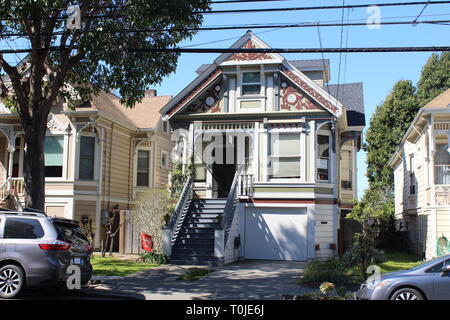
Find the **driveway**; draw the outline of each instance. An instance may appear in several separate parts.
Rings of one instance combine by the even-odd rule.
[[[303,271],[305,263],[301,262],[269,261],[242,261],[222,267],[216,267],[214,272],[197,281],[185,281],[177,280],[184,272],[193,266],[184,266],[166,265],[121,278],[104,278],[100,287],[117,292],[138,294],[142,295],[148,300],[181,300],[202,299],[250,300],[254,299],[267,300],[279,300],[283,294],[297,295],[302,293],[300,287],[295,283]]]

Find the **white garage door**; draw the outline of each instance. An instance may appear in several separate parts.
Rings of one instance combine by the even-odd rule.
[[[305,208],[247,208],[245,215],[245,250],[244,254],[246,259],[280,260],[307,261],[307,217]]]

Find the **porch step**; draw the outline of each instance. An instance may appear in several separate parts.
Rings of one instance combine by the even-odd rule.
[[[214,258],[214,244],[215,230],[220,226],[218,217],[222,217],[226,202],[226,199],[200,199],[194,201],[187,212],[183,223],[180,227],[177,239],[172,249],[172,254],[169,258],[169,263],[184,265],[223,265],[223,259]]]

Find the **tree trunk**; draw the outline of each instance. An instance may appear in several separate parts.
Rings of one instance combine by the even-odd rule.
[[[42,210],[45,210],[45,172],[44,149],[44,141],[47,128],[46,121],[40,121],[36,118],[43,118],[41,117],[36,117],[30,125],[24,127],[26,148],[24,156],[24,178],[26,195],[25,196],[25,203],[26,207]]]

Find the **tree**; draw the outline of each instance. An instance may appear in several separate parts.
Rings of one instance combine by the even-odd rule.
[[[421,76],[417,85],[417,95],[420,105],[423,106],[444,91],[450,88],[450,52],[443,52],[441,55],[433,54],[432,55],[422,69]]]
[[[420,106],[415,95],[415,88],[410,81],[403,80],[396,83],[383,104],[377,107],[370,121],[370,126],[366,133],[366,142],[363,149],[367,152],[367,175],[370,185],[375,184],[387,190],[393,189],[393,172],[389,165],[389,160],[395,150],[400,143],[406,131],[417,112]]]
[[[27,146],[24,159],[25,200],[27,206],[38,209],[44,209],[44,185],[45,177],[44,154],[44,143],[47,119],[52,106],[59,102],[66,102],[70,108],[89,100],[92,95],[104,90],[117,90],[121,97],[121,102],[130,108],[142,98],[147,87],[159,83],[165,75],[175,71],[179,54],[171,52],[147,53],[131,51],[127,48],[160,48],[173,47],[186,38],[191,38],[195,32],[186,28],[195,28],[201,25],[203,18],[201,12],[209,9],[209,0],[79,0],[75,1],[63,0],[0,0],[0,33],[0,40],[10,41],[8,34],[20,35],[29,44],[30,52],[25,60],[24,69],[9,64],[0,53],[0,73],[5,72],[8,79],[0,79],[0,93],[5,105],[13,107],[17,110],[24,131],[25,141]],[[66,17],[64,13],[71,14],[67,9],[69,5],[78,5],[81,14],[80,29],[66,29]]]
[[[133,225],[137,227],[140,232],[144,232],[152,237],[154,251],[158,253],[162,253],[162,228],[166,223],[168,218],[172,213],[172,205],[169,196],[166,191],[152,189],[148,191],[141,193],[136,200],[135,207],[132,213]]]
[[[347,217],[355,220],[361,223],[362,231],[354,235],[352,246],[347,255],[351,262],[357,264],[362,278],[366,280],[366,271],[369,265],[381,260],[375,246],[376,241],[380,234],[382,224],[388,222],[390,218],[394,213],[394,202],[392,192],[379,186],[373,187],[365,191],[364,197],[360,201],[355,201],[353,210]]]

